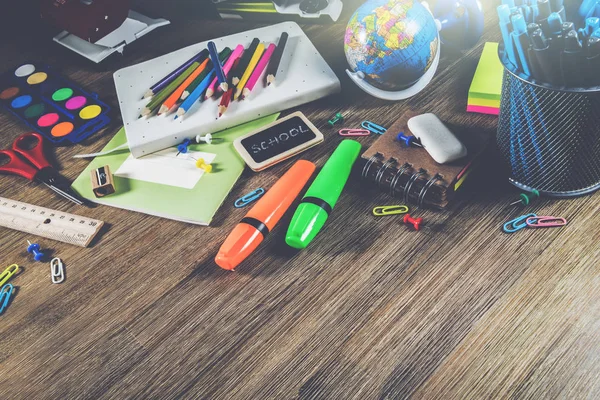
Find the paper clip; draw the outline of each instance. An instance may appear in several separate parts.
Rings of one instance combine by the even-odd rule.
[[[0,290],[0,315],[3,314],[6,309],[7,308],[10,301],[10,298],[14,289],[13,285],[11,284],[5,284]]]
[[[365,120],[360,124],[363,128],[368,130],[376,134],[383,135],[387,130],[387,129],[381,126],[370,121]]]
[[[0,274],[0,287],[4,284],[19,270],[19,266],[17,264],[13,264],[8,267],[1,273]]]
[[[531,217],[527,218],[525,222],[528,227],[535,228],[539,228],[560,227],[567,225],[567,220],[561,217],[545,216],[537,216],[535,217]]]
[[[51,277],[52,283],[57,284],[64,282],[65,278],[65,274],[63,262],[59,257],[52,259],[51,264],[50,262],[51,270]]]
[[[366,129],[349,129],[345,128],[340,130],[339,133],[340,136],[369,136],[372,132]]]
[[[242,208],[253,202],[257,200],[264,195],[265,191],[263,188],[259,188],[249,193],[238,199],[234,202],[234,207],[238,208]]]
[[[526,222],[528,218],[537,217],[537,215],[532,213],[532,214],[523,215],[519,217],[504,224],[503,229],[504,233],[513,233],[525,228],[528,226]]]
[[[373,215],[376,216],[382,216],[395,215],[404,214],[408,213],[409,209],[407,206],[403,205],[394,205],[392,206],[379,206],[374,208],[373,211]]]

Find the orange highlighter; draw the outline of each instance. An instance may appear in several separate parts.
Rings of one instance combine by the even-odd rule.
[[[233,230],[222,245],[215,259],[216,264],[227,270],[233,270],[253,252],[280,220],[307,183],[317,167],[313,163],[305,160],[298,160],[254,206]]]

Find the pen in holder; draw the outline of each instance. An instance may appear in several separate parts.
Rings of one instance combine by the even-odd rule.
[[[600,87],[586,88],[574,88],[556,87],[536,81],[520,73],[508,59],[501,44],[499,52],[500,59],[505,68],[497,137],[498,146],[511,168],[510,182],[521,189],[528,190],[537,189],[541,194],[552,197],[572,197],[586,194],[600,189]]]

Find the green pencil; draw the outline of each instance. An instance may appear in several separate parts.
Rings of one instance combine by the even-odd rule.
[[[178,77],[172,82],[164,89],[154,96],[151,101],[147,104],[143,110],[142,110],[140,118],[145,117],[150,115],[159,108],[162,104],[185,80],[189,76],[193,73],[194,70],[200,66],[199,62],[194,62]]]
[[[203,71],[184,91],[181,97],[181,100],[185,100],[200,84],[204,79],[213,69],[213,64],[210,60],[206,67]],[[227,59],[233,51],[228,47],[225,47],[219,54],[219,58],[222,63],[226,62]]]

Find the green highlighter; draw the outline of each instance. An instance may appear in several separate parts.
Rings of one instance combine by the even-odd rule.
[[[340,196],[343,189],[348,179],[353,165],[358,157],[361,150],[361,144],[353,140],[343,140],[328,160],[304,196],[294,215],[286,235],[286,243],[293,248],[300,249],[306,248],[319,232],[326,222],[328,217]]]

